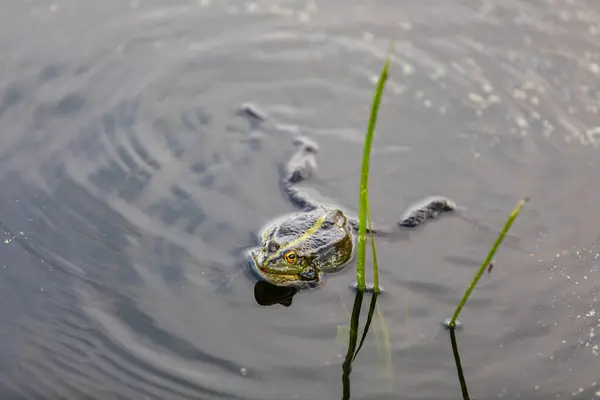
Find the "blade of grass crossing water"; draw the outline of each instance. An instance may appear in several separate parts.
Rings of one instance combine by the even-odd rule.
[[[487,267],[491,262],[498,248],[524,205],[528,200],[527,198],[520,200],[520,201],[510,215],[484,262],[483,262],[473,280],[464,295],[448,325],[449,328],[454,328],[458,317],[461,311],[468,299],[472,291]]]
[[[374,279],[373,277],[374,287],[374,293],[378,294],[380,293],[378,273],[378,267],[376,251],[375,244],[375,240],[372,231],[370,207],[368,201],[368,195],[367,197],[367,220],[370,232],[370,240],[372,252],[373,266],[373,273]]]
[[[361,174],[359,209],[359,223],[357,261],[357,281],[358,289],[363,291],[366,289],[365,280],[366,231],[368,202],[368,182],[370,154],[378,112],[388,75],[388,71],[390,62],[390,56],[388,55],[380,74],[375,93],[373,99],[371,112],[363,151],[363,156]]]

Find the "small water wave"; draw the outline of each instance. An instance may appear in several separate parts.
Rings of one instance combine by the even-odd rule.
[[[65,0],[52,4],[0,9],[15,20],[0,24],[1,41],[0,128],[3,137],[0,152],[0,224],[5,233],[0,242],[0,286],[4,301],[0,373],[1,391],[26,398],[229,398],[233,399],[336,398],[344,350],[335,344],[336,327],[347,323],[345,294],[352,272],[332,276],[323,290],[296,294],[292,304],[261,307],[253,301],[254,282],[243,273],[242,250],[263,222],[291,209],[277,190],[277,167],[293,149],[292,136],[309,135],[322,146],[319,176],[309,184],[353,209],[363,134],[374,82],[392,37],[396,39],[392,72],[378,129],[371,184],[376,220],[393,216],[410,200],[441,191],[478,211],[488,224],[501,224],[510,204],[526,193],[536,208],[525,212],[515,230],[533,250],[530,256],[504,249],[501,260],[469,304],[468,329],[458,340],[470,343],[465,372],[479,394],[535,396],[592,391],[597,329],[595,240],[549,258],[556,249],[597,236],[594,188],[597,144],[598,9],[579,1],[518,2],[456,1],[447,5],[416,3],[326,4],[318,1],[186,2],[175,5],[162,2],[111,2],[93,5]],[[379,253],[389,294],[380,301],[392,344],[396,389],[379,387],[377,341],[365,343],[365,361],[354,368],[353,379],[367,383],[361,398],[403,391],[409,398],[438,398],[456,389],[448,347],[438,322],[447,317],[490,243],[486,236],[450,218],[406,243],[382,243]],[[235,114],[237,106],[249,100],[265,108],[270,123],[259,128]]]

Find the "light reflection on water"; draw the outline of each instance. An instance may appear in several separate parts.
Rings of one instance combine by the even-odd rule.
[[[197,2],[111,1],[96,3],[61,0],[54,2],[9,2],[0,6],[0,220],[5,233],[0,239],[0,292],[3,298],[0,355],[0,392],[15,398],[185,398],[304,399],[340,397],[344,346],[335,343],[336,327],[349,324],[351,270],[329,278],[319,290],[298,293],[290,306],[257,300],[254,278],[245,272],[241,255],[263,223],[291,209],[277,188],[278,167],[291,153],[294,134],[308,135],[320,144],[319,171],[309,186],[351,210],[355,209],[363,134],[373,88],[391,38],[397,43],[377,133],[370,186],[374,219],[396,219],[408,203],[433,193],[444,194],[469,208],[488,225],[500,227],[516,200],[528,194],[532,199],[513,228],[530,254],[503,247],[493,273],[483,279],[461,316],[466,328],[457,334],[464,372],[472,397],[592,398],[599,389],[596,367],[599,343],[597,229],[599,66],[600,8],[587,1],[487,1],[347,3],[314,1]],[[368,337],[351,373],[353,398],[456,398],[460,393],[451,346],[439,322],[449,316],[494,238],[457,219],[445,219],[425,228],[406,242],[377,244],[386,294],[377,300],[388,329],[394,386],[386,387],[375,335]],[[268,114],[270,124],[262,133],[234,112],[240,104],[251,101]]]

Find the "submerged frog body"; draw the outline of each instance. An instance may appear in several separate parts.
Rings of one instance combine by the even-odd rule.
[[[299,210],[274,220],[263,227],[258,235],[260,246],[248,252],[251,266],[260,277],[274,285],[300,288],[315,287],[321,283],[323,274],[335,273],[345,268],[354,257],[358,227],[358,220],[349,216],[341,209],[335,206],[320,204],[298,189],[296,185],[310,177],[317,167],[316,156],[319,151],[318,147],[314,142],[303,139],[294,140],[297,149],[284,168],[281,183],[282,188],[289,199]],[[409,209],[397,224],[399,229],[408,229],[415,228],[443,213],[455,210],[456,206],[452,201],[442,197],[430,197]],[[376,234],[394,233],[376,227],[371,233]]]

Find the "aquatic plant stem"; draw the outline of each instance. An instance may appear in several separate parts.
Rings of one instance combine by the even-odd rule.
[[[368,224],[370,232],[370,240],[372,252],[373,266],[373,271],[374,293],[379,295],[380,291],[379,285],[378,268],[377,257],[376,253],[375,242],[372,231],[370,208],[368,202],[368,196],[367,199],[367,212]]]
[[[483,262],[459,304],[455,312],[447,326],[451,329],[455,327],[456,321],[461,311],[468,299],[471,293],[485,270],[490,264],[496,252],[508,231],[524,205],[530,199],[526,198],[520,201],[510,215],[484,262]]]
[[[377,118],[378,112],[388,75],[388,71],[391,58],[389,54],[381,71],[373,99],[371,111],[363,152],[363,156],[361,172],[360,192],[359,201],[359,224],[358,239],[357,262],[357,286],[359,291],[365,291],[366,287],[365,280],[366,233],[367,216],[368,204],[368,183],[370,154]]]

